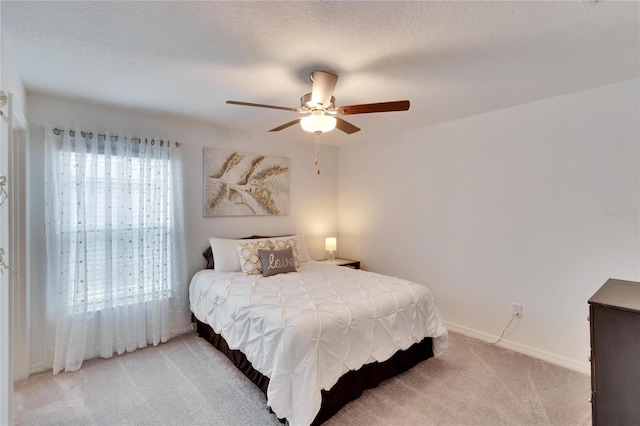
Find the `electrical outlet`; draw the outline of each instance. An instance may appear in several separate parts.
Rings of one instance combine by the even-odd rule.
[[[522,306],[521,304],[513,303],[512,306],[512,316],[519,318],[522,318]]]

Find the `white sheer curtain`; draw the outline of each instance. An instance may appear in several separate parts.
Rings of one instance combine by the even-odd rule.
[[[74,371],[80,368],[83,360],[98,356],[106,358],[152,344],[156,345],[189,329],[188,282],[185,269],[183,195],[181,153],[175,142],[148,138],[133,139],[129,136],[83,132],[79,129],[65,129],[57,136],[51,127],[45,130],[45,203],[47,260],[47,341],[45,358],[55,374],[62,370]]]

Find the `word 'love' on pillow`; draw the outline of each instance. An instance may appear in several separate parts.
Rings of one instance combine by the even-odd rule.
[[[296,272],[295,262],[293,252],[293,250],[290,246],[289,248],[278,250],[265,250],[259,249],[258,251],[262,268],[263,276],[266,277],[282,273]]]

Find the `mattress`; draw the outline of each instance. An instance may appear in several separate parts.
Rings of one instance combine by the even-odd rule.
[[[320,409],[322,390],[329,390],[345,373],[373,362],[386,360],[399,350],[404,350],[427,337],[433,338],[433,352],[437,357],[447,346],[447,333],[429,290],[421,285],[393,277],[316,262],[304,262],[297,272],[266,277],[233,272],[218,273],[210,269],[195,273],[190,285],[190,308],[198,320],[207,324],[225,339],[230,348],[242,351],[255,369],[270,379],[267,391],[267,403],[279,418],[286,418],[292,426],[310,424]]]

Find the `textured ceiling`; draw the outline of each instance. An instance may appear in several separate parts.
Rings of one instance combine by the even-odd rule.
[[[606,1],[534,2],[68,2],[1,2],[2,34],[8,42],[27,90],[198,119],[220,126],[262,132],[296,118],[295,113],[226,105],[226,99],[298,107],[300,96],[310,91],[309,72],[318,68],[339,74],[335,95],[338,105],[410,99],[412,108],[408,111],[345,117],[363,130],[350,136],[337,131],[322,136],[323,143],[341,144],[378,137],[433,124],[637,77],[640,73],[640,3]],[[313,140],[297,126],[279,132],[281,137]]]

